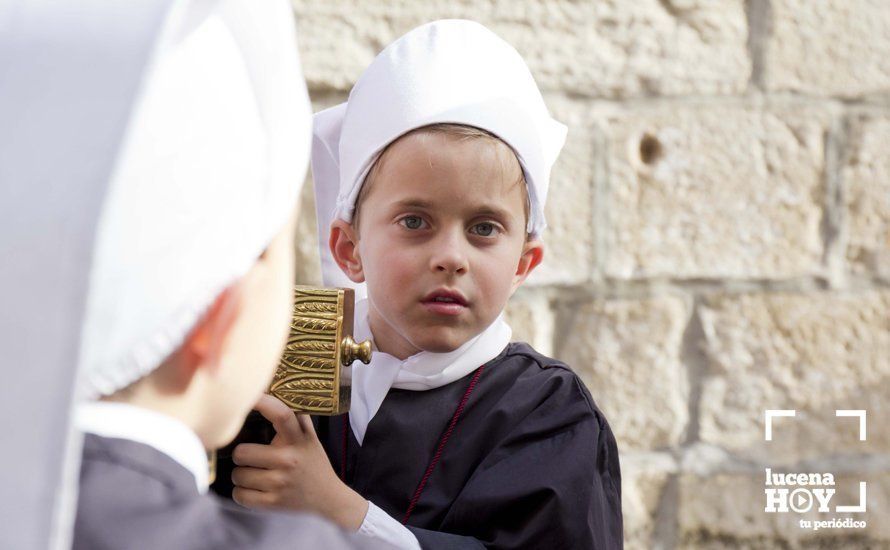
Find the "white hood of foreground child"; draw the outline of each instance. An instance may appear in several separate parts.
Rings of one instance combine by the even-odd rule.
[[[374,348],[370,365],[355,362],[351,370],[352,395],[349,414],[350,424],[357,440],[361,445],[368,426],[391,388],[420,391],[441,387],[464,377],[500,354],[509,342],[513,331],[501,315],[481,333],[449,353],[421,352],[402,360],[378,350],[373,344],[373,339],[368,320],[368,301],[364,299],[355,304],[354,339],[360,341],[371,340]]]

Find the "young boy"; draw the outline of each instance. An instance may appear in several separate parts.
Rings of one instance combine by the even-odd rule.
[[[371,364],[352,367],[352,411],[340,418],[316,418],[316,432],[330,463],[313,476],[307,463],[317,463],[317,445],[240,445],[235,452],[235,499],[249,506],[311,507],[313,498],[345,500],[343,495],[357,493],[368,502],[349,511],[362,532],[405,548],[621,548],[622,540],[619,463],[615,441],[607,422],[576,375],[565,364],[541,355],[524,343],[509,343],[511,331],[501,315],[507,300],[542,260],[543,209],[551,169],[565,138],[565,127],[552,119],[526,65],[515,50],[481,25],[466,21],[438,21],[415,29],[385,49],[358,80],[347,103],[316,115],[313,167],[321,227],[330,227],[329,256],[322,258],[326,284],[344,284],[331,274],[333,265],[368,297],[356,306],[356,338],[372,338],[375,350]],[[330,482],[332,468],[343,481]]]
[[[78,508],[73,543],[75,549],[149,548],[160,549],[237,548],[354,548],[357,543],[330,523],[308,515],[250,511],[206,493],[209,471],[206,452],[230,442],[272,377],[288,332],[294,272],[293,211],[306,165],[309,109],[296,51],[291,9],[284,0],[233,1],[217,4],[178,2],[166,14],[155,52],[130,115],[128,129],[102,211],[98,227],[82,339],[82,390],[95,400],[80,405],[74,423],[85,433]],[[256,407],[277,422],[274,399],[265,396]]]

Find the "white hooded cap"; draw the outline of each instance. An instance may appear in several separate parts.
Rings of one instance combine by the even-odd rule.
[[[72,390],[79,373],[84,375],[88,392],[110,391],[156,366],[186,330],[190,316],[197,318],[216,290],[245,270],[292,209],[304,173],[309,133],[309,111],[295,51],[292,12],[286,0],[150,0],[133,2],[29,0],[0,1],[0,200],[0,304],[0,345],[5,359],[0,365],[0,447],[15,451],[0,454],[0,484],[12,498],[0,499],[0,516],[12,527],[4,532],[3,547],[70,549],[82,437],[70,421],[71,411],[83,397]],[[234,127],[222,105],[238,108],[237,120],[263,136],[250,155],[259,166],[250,171],[245,156],[213,137]],[[227,157],[212,157],[203,145],[222,154],[235,153],[243,173],[266,173],[266,179],[245,179],[236,190],[231,181],[213,181],[223,170],[216,168],[204,178],[186,181],[182,174],[201,175],[201,168],[231,166]],[[190,256],[213,231],[232,241],[231,250]],[[245,239],[219,222],[234,213],[238,228],[264,207]],[[251,198],[241,215],[218,191]],[[227,90],[206,86],[207,81],[239,83],[235,100]],[[173,144],[191,149],[197,156],[186,164]],[[195,219],[215,229],[191,236]],[[169,289],[169,275],[160,269],[175,270],[179,280]],[[162,166],[177,177],[165,182]],[[186,79],[180,84],[169,77],[177,72]],[[194,99],[201,93],[208,102],[206,107]]]
[[[247,272],[293,211],[305,174],[310,136],[310,106],[299,63],[292,11],[285,1],[248,2],[231,0],[216,2],[178,2],[170,12],[135,104],[99,222],[85,319],[81,355],[82,381],[88,396],[113,393],[153,371],[178,346],[222,290]]]
[[[476,127],[493,133],[513,149],[523,169],[528,186],[531,207],[527,231],[538,237],[546,226],[544,211],[551,169],[565,141],[567,128],[551,117],[531,73],[521,56],[513,47],[481,24],[465,20],[440,20],[415,28],[385,48],[358,79],[345,103],[315,114],[312,160],[324,284],[355,286],[341,273],[330,254],[327,243],[331,221],[335,219],[351,221],[359,192],[366,175],[384,148],[394,140],[412,130],[435,123],[452,123]],[[356,290],[359,296],[365,295],[360,284]]]

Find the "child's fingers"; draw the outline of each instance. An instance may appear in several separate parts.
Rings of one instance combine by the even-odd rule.
[[[276,506],[277,500],[273,494],[246,488],[236,487],[233,490],[232,497],[235,502],[243,506],[250,508],[270,508]]]
[[[248,467],[236,467],[232,472],[232,481],[235,486],[247,489],[251,489],[266,492],[276,491],[282,488],[284,484],[284,479],[280,471]]]
[[[300,425],[302,432],[306,435],[311,436],[312,439],[316,439],[314,427],[310,416],[305,414],[297,414],[296,416],[297,420]]]
[[[232,454],[233,462],[238,466],[270,469],[284,467],[286,461],[280,456],[279,449],[266,444],[243,443],[236,446]]]
[[[281,401],[273,396],[264,394],[255,405],[254,409],[258,411],[264,417],[272,423],[276,433],[276,440],[286,443],[293,443],[299,441],[303,435],[302,429],[300,424],[297,420],[293,411]]]

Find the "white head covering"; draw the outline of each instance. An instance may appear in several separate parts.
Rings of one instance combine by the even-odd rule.
[[[100,219],[85,322],[81,355],[84,388],[88,395],[110,394],[148,374],[176,349],[219,293],[252,266],[293,210],[305,173],[310,135],[308,98],[299,63],[291,10],[285,1],[223,1],[179,2],[172,11],[136,105]]]
[[[315,114],[312,161],[323,275],[326,284],[353,286],[334,263],[327,245],[331,221],[336,218],[351,221],[357,197],[366,175],[384,148],[400,136],[414,129],[436,123],[464,124],[489,131],[512,147],[525,173],[531,206],[527,232],[538,237],[546,226],[544,211],[551,169],[565,141],[567,128],[551,117],[527,65],[513,47],[479,23],[465,20],[440,20],[417,27],[385,48],[362,74],[353,88],[347,102]],[[357,297],[366,295],[363,285],[358,285]]]
[[[43,0],[6,0],[0,3],[0,176],[0,290],[0,381],[0,482],[4,497],[0,499],[0,515],[4,525],[2,546],[9,548],[69,549],[80,454],[80,437],[70,426],[74,382],[96,224],[119,147],[142,76],[172,0],[133,2],[79,2],[75,5]]]
[[[4,545],[13,548],[69,548],[81,439],[70,423],[76,372],[81,370],[92,393],[111,391],[154,368],[218,291],[248,268],[291,210],[303,176],[308,138],[308,106],[296,54],[291,11],[285,0],[148,0],[140,2],[7,0],[0,4],[0,252],[6,260],[0,263],[0,348],[3,352],[0,392],[0,449],[0,485],[11,498],[0,499]]]
[[[531,206],[527,232],[539,236],[545,227],[544,210],[551,169],[564,143],[567,127],[551,118],[527,65],[514,48],[477,22],[461,20],[441,20],[417,27],[384,49],[359,78],[345,103],[316,114],[314,120],[312,159],[323,280],[326,285],[355,287],[357,300],[367,296],[366,285],[352,283],[336,265],[328,247],[331,221],[336,218],[350,222],[365,175],[388,144],[411,130],[436,123],[453,123],[477,127],[495,134],[513,149],[525,173]],[[421,352],[403,360],[375,350],[371,364],[353,366],[351,424],[359,443],[390,388],[420,391],[455,382],[498,355],[510,340],[511,330],[501,315],[488,328],[451,353]],[[368,303],[360,301],[356,307],[356,337],[371,337],[367,319]]]
[[[145,0],[140,2],[9,0],[0,2],[0,251],[0,312],[0,449],[0,482],[4,548],[69,548],[82,438],[70,425],[76,375],[80,370],[91,393],[112,391],[150,370],[167,354],[218,291],[246,270],[292,210],[304,173],[309,135],[309,112],[298,63],[291,11],[286,0]]]

